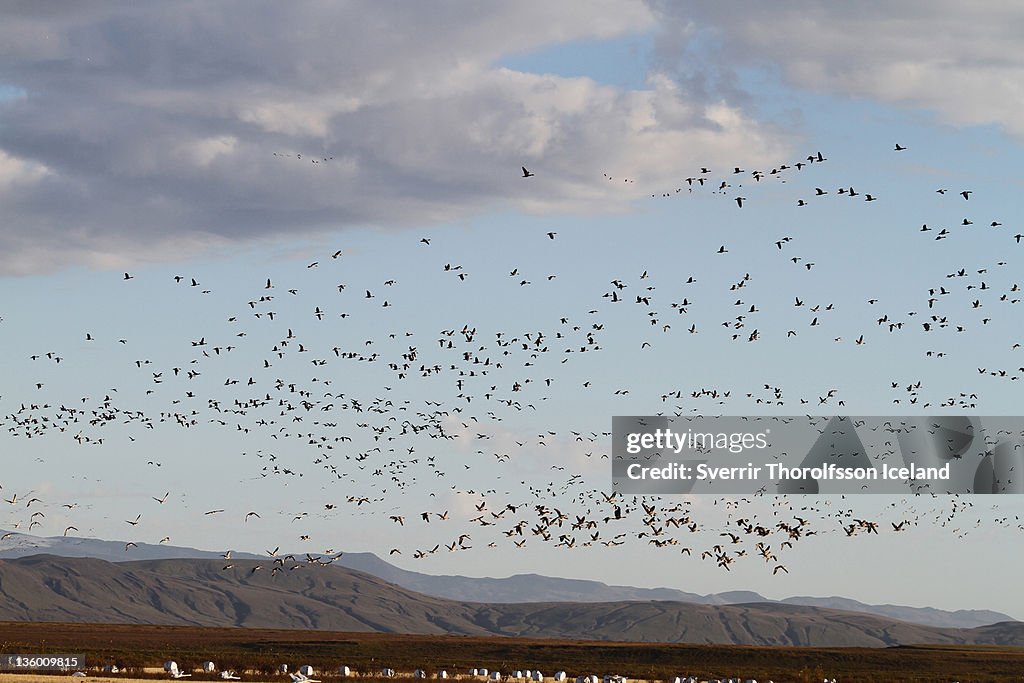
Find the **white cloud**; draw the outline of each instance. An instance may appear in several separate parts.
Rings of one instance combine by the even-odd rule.
[[[49,171],[45,165],[35,162],[11,156],[0,149],[0,192],[13,189],[17,186],[36,183],[47,175]]]
[[[652,0],[648,3],[660,20],[662,57],[699,84],[715,78],[728,82],[728,71],[739,66],[775,66],[792,85],[811,90],[933,110],[947,123],[958,125],[997,124],[1016,136],[1024,136],[1024,120],[1018,115],[1024,105],[1024,5],[990,0],[959,2],[952,0],[914,0],[907,2],[836,3],[817,0],[795,0],[767,3],[679,3]]]
[[[209,137],[180,144],[179,149],[182,155],[198,166],[207,167],[221,156],[231,156],[238,144],[238,139],[234,136],[224,136]]]
[[[568,41],[604,39],[652,29],[654,16],[640,0],[590,2],[485,4],[454,2],[393,6],[377,3],[179,3],[172,5],[90,5],[57,15],[31,4],[9,13],[0,32],[3,79],[26,94],[0,108],[0,151],[48,173],[33,184],[16,184],[0,210],[0,273],[31,272],[77,263],[118,265],[143,253],[147,260],[179,257],[205,245],[371,224],[387,227],[453,220],[495,209],[544,212],[623,211],[645,190],[611,192],[600,182],[605,171],[660,183],[677,182],[681,171],[708,164],[768,163],[785,155],[785,140],[721,98],[699,99],[664,78],[653,77],[645,89],[624,90],[581,78],[521,73],[497,66],[500,58]],[[518,168],[524,164],[537,170],[536,182],[521,182]]]

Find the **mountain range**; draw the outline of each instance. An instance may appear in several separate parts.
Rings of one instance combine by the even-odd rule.
[[[508,636],[617,641],[837,647],[877,647],[908,644],[970,645],[1024,645],[1024,623],[1008,622],[969,629],[935,628],[862,613],[778,603],[711,605],[665,601],[576,603],[485,603],[457,601],[420,594],[358,571],[339,566],[287,562],[276,572],[267,560],[180,559],[144,560],[114,563],[96,559],[35,555],[0,561],[0,620],[315,629],[338,631]]]
[[[1010,621],[1012,616],[989,610],[946,610],[885,604],[873,605],[838,596],[824,597],[797,596],[773,601],[753,591],[734,591],[703,595],[670,588],[644,588],[608,585],[598,581],[552,577],[536,574],[523,574],[500,578],[486,578],[446,575],[433,575],[405,570],[385,561],[372,553],[344,553],[333,564],[368,574],[405,589],[428,596],[471,602],[512,604],[519,603],[593,603],[658,601],[687,603],[699,605],[728,605],[762,603],[816,607],[863,613],[916,624],[941,628],[972,628]],[[163,544],[139,544],[126,553],[124,542],[74,537],[41,537],[7,531],[0,545],[0,558],[15,558],[44,553],[65,557],[101,559],[110,562],[177,559],[221,559],[221,553]],[[267,560],[266,556],[234,551],[232,558],[238,560]]]

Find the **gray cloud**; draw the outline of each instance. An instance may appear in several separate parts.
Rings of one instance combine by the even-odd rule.
[[[787,149],[779,135],[718,98],[701,98],[654,74],[644,90],[626,91],[585,79],[520,73],[495,66],[501,57],[567,41],[606,38],[653,28],[653,16],[640,0],[558,3],[268,3],[76,3],[70,10],[36,2],[6,7],[0,35],[0,82],[16,89],[0,106],[0,274],[32,273],[76,263],[118,268],[137,261],[178,258],[245,240],[363,225],[400,226],[449,220],[495,208],[542,212],[625,210],[641,191],[610,194],[598,180],[605,170],[654,182],[677,178],[681,168],[714,163],[755,163],[780,158]],[[519,182],[520,164],[536,168],[537,182]]]
[[[1024,105],[1024,48],[1024,5],[999,1],[913,0],[897,3],[876,1],[852,3],[794,0],[766,3],[737,2],[679,3],[666,0],[648,0],[661,28],[657,52],[666,69],[693,89],[727,93],[731,102],[740,103],[742,98],[731,88],[733,71],[737,66],[770,66],[778,69],[791,85],[819,92],[872,99],[887,103],[920,107],[937,112],[944,122],[956,125],[997,124],[1016,137],[1024,136],[1024,121],[1019,114]]]

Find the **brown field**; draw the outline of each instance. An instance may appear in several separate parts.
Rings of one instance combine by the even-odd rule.
[[[406,673],[421,667],[431,674],[443,668],[451,674],[465,674],[470,668],[482,667],[507,673],[515,669],[540,669],[547,677],[563,669],[574,679],[575,675],[615,673],[641,680],[662,681],[677,675],[691,675],[701,679],[736,677],[761,681],[819,683],[826,678],[848,683],[887,681],[965,683],[1024,681],[1024,648],[989,646],[907,646],[887,648],[810,648],[621,643],[490,637],[439,636],[258,629],[20,622],[1,622],[0,627],[0,652],[31,654],[83,654],[92,673],[106,664],[117,664],[125,673],[95,680],[125,681],[134,678],[167,678],[159,668],[165,660],[176,660],[182,670],[193,671],[192,681],[221,679],[195,672],[203,660],[213,660],[220,669],[236,669],[247,681],[291,682],[287,677],[274,673],[279,664],[311,664],[324,679],[342,663],[367,678],[384,666]],[[46,683],[53,676],[1,674],[0,683]]]

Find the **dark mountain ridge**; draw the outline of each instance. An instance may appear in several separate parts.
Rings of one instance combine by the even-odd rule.
[[[279,565],[268,561],[185,559],[149,560],[113,563],[95,559],[37,555],[0,561],[0,620],[159,624],[331,630],[336,631],[517,636],[567,639],[760,645],[881,647],[902,644],[985,644],[1024,645],[1024,623],[1010,622],[971,629],[934,628],[855,612],[777,603],[710,605],[665,601],[589,603],[495,603],[461,602],[420,594],[358,571],[339,566],[289,562]]]
[[[536,574],[520,574],[501,578],[473,577],[454,575],[433,575],[402,569],[371,553],[344,553],[335,564],[367,573],[407,589],[427,595],[464,601],[509,603],[538,602],[571,602],[668,601],[712,605],[763,602],[794,604],[859,612],[935,627],[970,628],[1014,620],[1009,615],[989,610],[943,610],[927,607],[867,604],[844,597],[791,597],[776,601],[751,591],[734,591],[704,595],[671,588],[645,588],[611,585],[592,580],[552,577]],[[143,559],[220,559],[222,553],[169,545],[140,543],[126,553],[125,542],[73,537],[43,537],[14,533],[0,544],[0,558],[12,558],[44,553],[67,557],[86,557],[121,562]],[[232,558],[255,560],[267,558],[250,553],[234,552]]]

